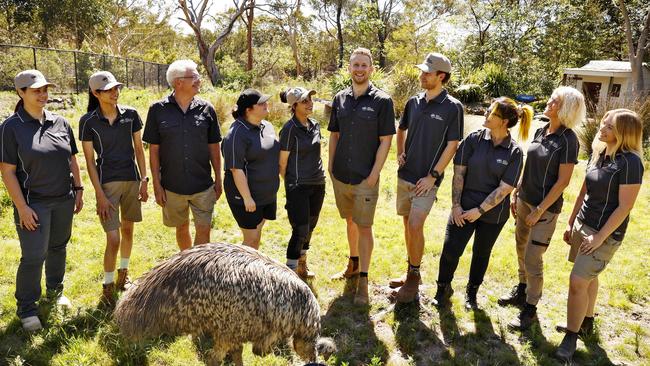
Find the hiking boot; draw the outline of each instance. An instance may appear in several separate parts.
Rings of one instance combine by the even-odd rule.
[[[354,304],[360,306],[365,306],[369,304],[368,283],[368,277],[359,277],[357,287],[356,293],[353,302]]]
[[[399,289],[396,295],[396,301],[400,303],[408,303],[414,301],[418,295],[421,278],[419,271],[414,271],[412,270],[407,273],[406,279],[403,285]]]
[[[433,300],[433,305],[437,307],[446,307],[451,304],[450,299],[454,292],[449,283],[443,283],[437,282],[437,290]]]
[[[337,280],[348,279],[359,274],[359,265],[357,261],[356,266],[353,260],[349,258],[348,261],[347,268],[344,270],[331,276],[330,279],[333,280]]]
[[[309,268],[307,264],[307,258],[306,254],[300,257],[298,261],[298,265],[295,271],[301,279],[306,280],[315,277],[315,274],[309,270]]]
[[[22,324],[23,329],[28,332],[35,332],[40,330],[43,329],[42,325],[38,316],[28,316],[30,317],[21,318],[20,320]]]
[[[576,350],[578,334],[573,332],[567,331],[555,354],[557,358],[565,362],[571,362],[572,357]]]
[[[512,321],[508,324],[508,328],[512,330],[519,330],[523,331],[528,329],[537,321],[536,306],[526,303],[518,316]]]
[[[406,281],[407,277],[408,269],[406,274],[405,272],[401,277],[395,278],[389,280],[389,287],[394,289],[403,286]],[[421,286],[422,282],[422,281],[421,277],[420,275],[419,283]]]
[[[132,283],[129,277],[128,276],[128,268],[124,268],[122,269],[118,269],[118,276],[116,284],[115,282],[115,287],[117,291],[123,291],[127,290],[131,287]]]
[[[471,310],[471,309],[475,310],[479,309],[479,307],[477,301],[477,292],[478,290],[480,285],[476,285],[468,284],[466,288],[465,307],[467,310]]]
[[[103,284],[102,297],[101,295],[100,302],[103,304],[111,307],[115,305],[116,301],[116,287],[115,283],[109,283],[107,284]]]
[[[578,332],[578,336],[582,338],[588,337],[594,334],[594,323],[595,317],[585,317]],[[563,333],[566,333],[568,329],[567,328],[566,324],[557,324],[556,327],[556,331]]]
[[[511,291],[507,294],[498,299],[498,304],[501,306],[506,306],[510,305],[515,306],[522,306],[525,304],[526,296],[526,287],[527,287],[525,283],[520,283],[513,287]]]

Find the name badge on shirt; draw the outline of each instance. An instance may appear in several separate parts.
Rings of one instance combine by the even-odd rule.
[[[366,106],[365,106],[360,109],[363,111],[372,112],[376,112],[375,111],[372,107]]]
[[[496,161],[499,165],[500,164],[507,166],[508,165],[508,161],[503,159],[496,159]]]

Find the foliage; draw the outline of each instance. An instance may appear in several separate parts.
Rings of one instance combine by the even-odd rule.
[[[492,63],[487,63],[481,68],[470,74],[466,81],[471,84],[475,84],[480,85],[486,97],[496,98],[496,97],[512,95],[512,83],[506,71],[502,66]]]
[[[466,104],[469,103],[481,102],[484,98],[483,89],[480,85],[476,84],[463,84],[454,89],[452,94],[462,102]]]
[[[329,81],[329,90],[332,95],[334,95],[339,91],[351,86],[352,82],[350,77],[350,73],[347,68],[342,68],[332,75]],[[370,75],[370,80],[376,87],[386,91],[386,87],[388,84],[388,76],[382,69],[375,67],[374,72]]]
[[[402,112],[405,105],[409,98],[417,93],[421,90],[419,79],[420,70],[409,63],[404,63],[402,64],[398,64],[391,72],[389,76],[390,82],[389,92],[393,100],[396,111],[398,115]]]

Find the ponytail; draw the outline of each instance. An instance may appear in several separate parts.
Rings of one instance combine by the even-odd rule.
[[[519,104],[512,99],[507,97],[500,97],[494,100],[496,110],[499,116],[507,121],[507,128],[511,128],[520,123],[519,130],[519,137],[522,141],[527,139],[534,114],[532,106]]]
[[[90,88],[89,87],[89,92],[88,101],[87,112],[90,112],[97,109],[100,106],[99,101]]]
[[[521,142],[527,140],[529,132],[532,122],[534,114],[534,111],[532,107],[528,105],[519,105],[518,108],[519,119],[520,123],[519,130],[519,136]]]
[[[286,95],[288,90],[285,90],[281,91],[279,95],[280,97],[281,102],[286,103],[287,103],[287,99]]]
[[[22,98],[19,94],[19,100],[16,104],[14,109],[14,113],[18,112],[18,110],[24,107],[24,102]],[[21,89],[24,93],[26,91],[27,87],[23,87],[25,88],[20,88],[20,91]]]

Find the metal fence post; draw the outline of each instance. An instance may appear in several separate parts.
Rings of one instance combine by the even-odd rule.
[[[128,89],[129,86],[129,77],[128,62],[128,58],[124,59],[127,61],[125,62],[126,68],[126,85]]]
[[[160,64],[157,64],[157,82],[158,90],[160,93],[161,88],[160,77]]]
[[[36,48],[32,47],[33,55],[33,65],[35,70],[37,69],[36,52]]]
[[[102,56],[102,69],[105,70],[106,70],[106,56],[104,53]]]
[[[75,88],[77,95],[79,92],[79,84],[78,75],[77,56],[77,52],[75,51],[73,52],[74,64],[74,70],[75,84]]]
[[[142,61],[143,67],[143,88],[146,88],[146,65],[145,61]]]

